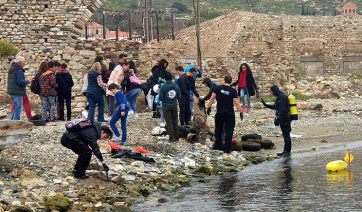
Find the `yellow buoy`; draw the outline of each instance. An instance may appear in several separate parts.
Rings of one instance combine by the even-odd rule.
[[[326,169],[330,171],[337,171],[346,169],[348,165],[345,161],[341,160],[335,160],[337,161],[333,161],[329,163],[326,165]]]
[[[343,170],[347,168],[348,164],[350,164],[354,158],[350,153],[351,152],[347,152],[346,157],[345,155],[344,160],[339,160],[333,161],[329,163],[326,165],[326,169],[329,171],[338,171]]]

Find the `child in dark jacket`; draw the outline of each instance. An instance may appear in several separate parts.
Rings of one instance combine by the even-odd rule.
[[[42,74],[40,79],[40,83],[42,99],[42,106],[41,110],[42,120],[46,120],[47,118],[48,105],[50,105],[50,121],[55,121],[55,105],[56,101],[55,101],[57,94],[56,89],[58,85],[56,82],[55,72],[58,71],[59,67],[60,67],[60,63],[56,61],[52,61],[48,63],[49,70]]]
[[[115,96],[115,112],[111,120],[110,121],[110,126],[113,131],[115,135],[115,137],[111,140],[117,142],[121,141],[122,143],[120,144],[125,145],[127,145],[127,132],[126,123],[127,119],[128,111],[130,108],[127,102],[127,100],[125,96],[118,88],[117,84],[113,83],[109,85],[108,90],[109,91]],[[115,124],[120,118],[121,120],[122,137],[121,137],[118,129]]]
[[[67,65],[63,63],[60,69],[56,73],[56,81],[58,85],[57,89],[60,111],[59,116],[60,114],[59,120],[64,121],[64,99],[66,103],[67,113],[67,120],[69,121],[71,118],[71,106],[72,88],[74,84],[73,81],[72,77],[70,73],[67,69]]]

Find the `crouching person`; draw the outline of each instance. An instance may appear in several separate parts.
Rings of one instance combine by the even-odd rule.
[[[78,154],[78,158],[74,167],[73,171],[75,178],[82,179],[88,179],[89,177],[85,173],[90,163],[92,155],[92,151],[99,160],[100,160],[106,172],[109,168],[104,161],[98,145],[96,140],[104,140],[108,138],[112,138],[113,134],[109,127],[105,126],[101,126],[101,124],[97,122],[93,122],[93,125],[83,128],[76,132],[72,133],[68,132],[68,131],[64,133],[61,139],[61,144],[65,147],[72,150],[74,153]]]

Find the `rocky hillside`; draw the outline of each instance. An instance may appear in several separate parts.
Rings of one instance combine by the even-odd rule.
[[[349,1],[343,0],[276,0],[250,0],[253,2],[250,8],[250,4],[245,1],[235,0],[212,0],[204,1],[200,1],[204,19],[213,18],[215,17],[209,14],[223,14],[238,10],[250,11],[252,7],[253,11],[258,13],[275,14],[302,15],[302,6],[306,12],[307,9],[311,14],[315,13],[315,15],[338,15],[343,5],[349,2],[356,4],[358,8],[362,8],[362,1],[356,0]],[[145,2],[141,0],[137,1],[125,0],[108,0],[101,8],[100,10],[122,11],[136,9]],[[188,0],[153,0],[152,8],[159,9],[168,8],[174,5],[175,2],[187,6],[188,12],[185,13],[191,14],[193,9],[192,1]]]

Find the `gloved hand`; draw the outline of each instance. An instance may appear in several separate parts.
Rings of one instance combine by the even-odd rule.
[[[159,82],[164,83],[165,83],[165,80],[160,77],[158,79]]]
[[[206,112],[208,116],[209,115],[211,114],[211,108],[207,108]]]
[[[262,105],[263,104],[266,108],[266,104],[265,101],[261,98]]]
[[[108,172],[109,171],[109,167],[104,163],[105,164],[102,164],[105,171]]]
[[[275,126],[279,126],[280,124],[280,119],[276,117],[275,116],[274,122]]]
[[[242,122],[243,120],[243,113],[240,113],[240,118]]]

